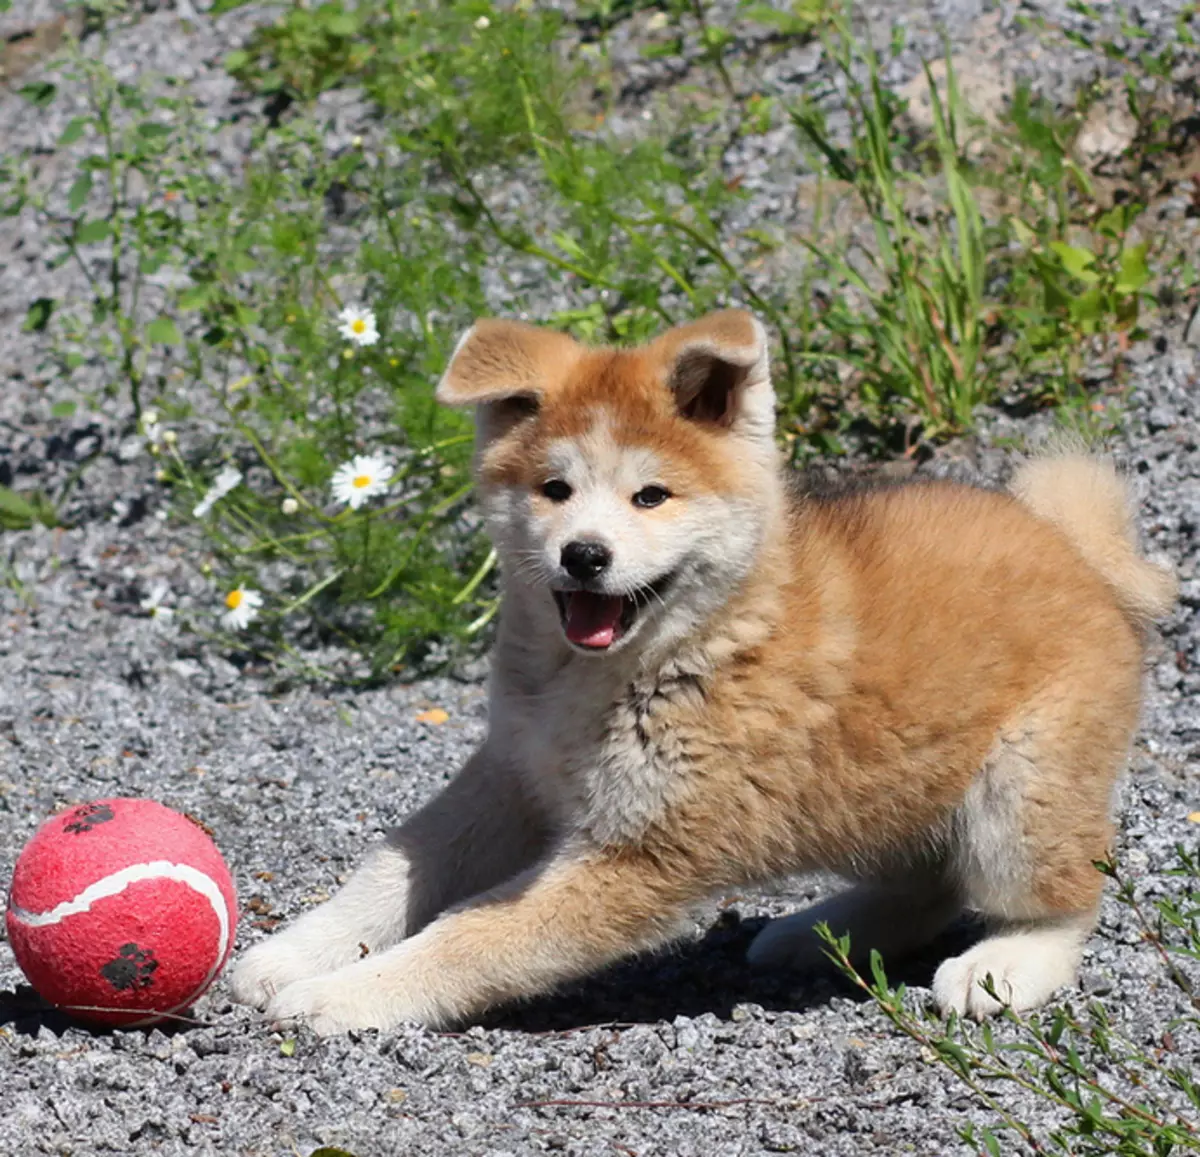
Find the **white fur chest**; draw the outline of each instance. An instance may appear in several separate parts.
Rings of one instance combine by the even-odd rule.
[[[493,729],[489,742],[497,743],[564,834],[574,833],[600,844],[608,845],[635,840],[686,792],[692,765],[684,738],[669,718],[683,698],[699,699],[699,684],[689,677],[631,681],[628,672],[615,672],[582,658],[574,659],[534,691],[494,686],[492,707]]]

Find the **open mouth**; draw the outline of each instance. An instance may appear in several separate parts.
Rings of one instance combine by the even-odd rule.
[[[586,650],[603,651],[609,648],[629,631],[644,606],[653,599],[661,598],[674,578],[674,572],[668,573],[628,594],[613,595],[584,590],[557,590],[553,591],[565,635],[572,644]]]

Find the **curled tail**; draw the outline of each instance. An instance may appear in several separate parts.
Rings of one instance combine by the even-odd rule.
[[[1091,566],[1108,582],[1125,614],[1140,624],[1166,616],[1177,598],[1177,578],[1167,565],[1148,561],[1139,552],[1129,490],[1111,461],[1075,451],[1031,460],[1018,469],[1009,487],[1014,496],[1037,516],[1057,526]]]

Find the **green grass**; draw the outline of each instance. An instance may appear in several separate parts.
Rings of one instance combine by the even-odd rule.
[[[900,97],[882,84],[883,66],[838,8],[805,0],[777,8],[746,3],[734,27],[720,26],[702,0],[594,0],[579,27],[534,2],[494,9],[486,0],[368,0],[353,7],[289,4],[225,65],[262,111],[238,179],[213,176],[207,157],[208,132],[184,89],[160,81],[118,82],[92,50],[69,53],[54,79],[23,90],[34,106],[82,92],[87,109],[68,126],[61,144],[91,146],[54,200],[31,179],[31,159],[9,155],[0,166],[0,209],[35,207],[66,260],[86,272],[92,296],[84,310],[45,298],[30,303],[26,324],[65,374],[101,362],[107,392],[126,396],[186,520],[222,467],[235,462],[243,478],[202,520],[213,581],[213,617],[190,625],[212,631],[225,592],[240,583],[262,589],[267,600],[248,638],[258,650],[283,658],[294,640],[337,639],[368,654],[375,674],[449,656],[480,638],[495,608],[491,554],[478,535],[468,502],[469,423],[434,406],[431,390],[460,331],[489,308],[485,284],[506,285],[504,306],[593,341],[634,342],[714,307],[738,303],[759,312],[773,332],[781,437],[796,461],[857,443],[878,454],[970,431],[979,405],[995,400],[1093,413],[1077,382],[1084,359],[1118,361],[1148,303],[1158,242],[1138,235],[1140,201],[1106,209],[1069,152],[1075,123],[1018,92],[1001,128],[986,128],[964,104],[952,69],[932,93],[933,132],[915,132]],[[726,160],[729,144],[769,131],[790,131],[809,159],[795,176],[815,205],[806,233],[790,236],[770,221],[738,226],[744,195]],[[625,124],[608,36],[621,20],[643,20],[647,56],[692,55],[687,90],[654,96],[635,133]],[[816,85],[790,106],[756,88],[756,58],[816,38],[843,81],[850,128],[829,129],[837,102]],[[353,511],[331,499],[333,469],[363,452],[388,455],[398,469],[387,495]],[[321,93],[355,87],[375,109],[370,140],[331,150],[319,112]],[[347,305],[367,306],[378,319],[379,343],[357,348],[338,335],[336,314]],[[856,206],[848,229],[826,212],[835,194]],[[111,1],[90,6],[99,25],[128,17]],[[1138,107],[1147,140],[1162,130],[1149,106]],[[1009,200],[1003,212],[988,211],[998,187]]]

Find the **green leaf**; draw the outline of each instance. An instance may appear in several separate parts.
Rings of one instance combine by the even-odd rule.
[[[169,261],[169,250],[165,247],[143,255],[139,260],[138,267],[140,272],[147,274],[154,274]]]
[[[215,0],[207,12],[211,16],[215,16],[245,6],[251,2],[251,0]]]
[[[678,56],[683,52],[684,46],[682,39],[674,38],[669,41],[661,44],[652,44],[642,45],[639,50],[640,55],[648,59],[658,59]]]
[[[329,1146],[323,1146],[311,1152],[310,1157],[355,1157],[355,1155],[346,1150],[337,1147]]]
[[[77,408],[77,404],[72,401],[63,401],[54,404],[51,409],[52,416],[58,418],[67,418],[72,416],[75,412]]]
[[[72,118],[60,136],[58,143],[61,146],[69,145],[80,139],[91,122],[91,118],[79,116]]]
[[[1119,273],[1114,287],[1118,293],[1134,293],[1144,287],[1150,279],[1151,274],[1146,262],[1146,256],[1148,249],[1148,242],[1143,242],[1123,250],[1121,257]]]
[[[1066,270],[1074,276],[1079,277],[1085,274],[1089,267],[1095,263],[1095,255],[1085,249],[1069,245],[1063,242],[1055,241],[1050,243],[1050,247],[1059,258]]]
[[[32,492],[27,496],[16,492],[4,486],[0,486],[0,527],[7,529],[29,529],[36,521],[48,526],[55,526],[57,522],[52,504],[40,492]]]
[[[962,1046],[948,1038],[942,1038],[932,1042],[933,1047],[950,1066],[962,1075],[968,1075],[971,1071],[971,1065],[969,1057],[966,1051]]]
[[[252,59],[251,53],[244,50],[237,50],[230,53],[225,57],[224,66],[227,72],[235,74],[244,69],[251,63]]]
[[[982,1138],[989,1157],[1002,1157],[1002,1151],[998,1140],[992,1130],[985,1128],[982,1132]]]
[[[75,240],[77,244],[87,244],[97,242],[105,239],[110,235],[111,229],[108,221],[100,219],[93,219],[82,224],[75,233]]]
[[[8,529],[25,529],[32,525],[35,515],[35,508],[19,494],[5,486],[0,486],[0,525],[4,525]]]
[[[162,139],[171,135],[173,130],[170,126],[155,122],[145,122],[138,126],[138,132],[140,136],[146,139]]]
[[[90,172],[82,172],[72,184],[67,196],[68,211],[73,214],[78,212],[87,201],[93,186],[93,179]]]
[[[820,8],[816,6],[793,5],[793,11],[779,11],[765,4],[753,4],[742,11],[746,19],[775,28],[781,35],[798,36],[811,33],[820,21]]]
[[[24,86],[18,90],[20,95],[36,107],[45,107],[52,102],[57,92],[57,86],[49,82],[35,82]]]
[[[356,15],[350,12],[336,12],[326,17],[324,22],[326,30],[331,36],[344,37],[352,37],[358,32],[359,21]]]
[[[191,311],[199,309],[208,303],[212,295],[212,287],[205,285],[192,287],[182,292],[178,300],[178,308],[182,311]]]
[[[1035,247],[1037,240],[1036,235],[1031,227],[1018,217],[1012,217],[1009,222],[1014,235],[1021,244],[1028,248]]]
[[[568,233],[557,231],[551,234],[554,243],[567,254],[576,261],[582,263],[587,262],[588,257],[585,251]]]
[[[1092,332],[1091,327],[1102,317],[1104,310],[1104,299],[1099,290],[1094,289],[1071,300],[1070,305],[1070,314],[1073,320],[1084,323],[1088,332]]]
[[[147,324],[145,335],[147,341],[161,344],[176,345],[182,344],[182,338],[174,321],[168,317],[162,316]]]
[[[23,332],[40,332],[45,329],[55,308],[55,299],[47,297],[41,297],[33,301],[28,308],[25,321],[22,328]]]
[[[296,1039],[289,1037],[280,1043],[280,1054],[286,1057],[290,1057],[294,1055],[296,1050]]]

